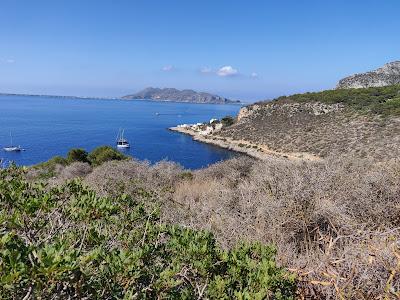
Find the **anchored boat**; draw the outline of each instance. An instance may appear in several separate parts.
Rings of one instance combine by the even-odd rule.
[[[130,145],[127,139],[124,138],[124,130],[120,130],[118,134],[117,141],[117,145],[116,143],[117,148],[126,148],[124,149],[130,148]]]
[[[18,146],[13,145],[13,141],[11,131],[10,134],[10,142],[11,140],[10,146],[4,147],[3,150],[9,152],[19,152],[25,150],[18,145]]]

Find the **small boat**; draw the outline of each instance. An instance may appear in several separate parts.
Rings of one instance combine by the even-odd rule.
[[[4,147],[3,150],[7,152],[18,152],[23,151],[25,150],[18,145],[18,146],[13,145],[12,135],[10,131],[10,142],[11,140],[10,146]]]
[[[130,148],[130,145],[127,139],[124,138],[124,130],[120,130],[118,134],[117,141],[117,145],[116,143],[117,148],[126,148],[124,149]]]
[[[3,150],[7,152],[19,152],[24,150],[19,146],[10,146],[8,147],[4,147]]]

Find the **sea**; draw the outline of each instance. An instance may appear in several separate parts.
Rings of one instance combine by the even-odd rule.
[[[213,118],[219,119],[228,115],[234,116],[239,112],[240,105],[195,104],[191,103],[163,102],[140,100],[96,99],[83,99],[63,97],[7,95],[0,95],[0,158],[4,161],[12,161],[19,165],[32,165],[46,161],[55,156],[65,156],[71,148],[82,148],[89,152],[99,146],[106,145],[115,146],[117,136],[120,129],[124,129],[124,137],[128,139],[131,145],[130,149],[120,151],[139,160],[146,160],[152,163],[164,160],[173,161],[188,169],[198,169],[220,161],[228,159],[238,154],[218,147],[194,141],[189,136],[167,130],[168,128],[180,124],[188,124],[208,121]],[[10,133],[14,145],[19,145],[26,151],[18,152],[4,152],[3,147],[9,146],[11,142]]]

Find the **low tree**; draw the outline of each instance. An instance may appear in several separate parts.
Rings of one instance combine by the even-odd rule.
[[[76,149],[72,149],[68,152],[67,157],[67,159],[68,163],[77,162],[88,162],[88,152],[83,149],[77,148]]]
[[[100,165],[105,162],[107,161],[116,160],[123,160],[128,158],[127,156],[121,153],[115,149],[109,146],[102,146],[95,149],[88,155],[88,159],[90,163],[94,166]]]

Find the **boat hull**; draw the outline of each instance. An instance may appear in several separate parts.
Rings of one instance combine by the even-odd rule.
[[[19,147],[6,147],[2,149],[5,151],[8,152],[20,152],[22,149]]]

